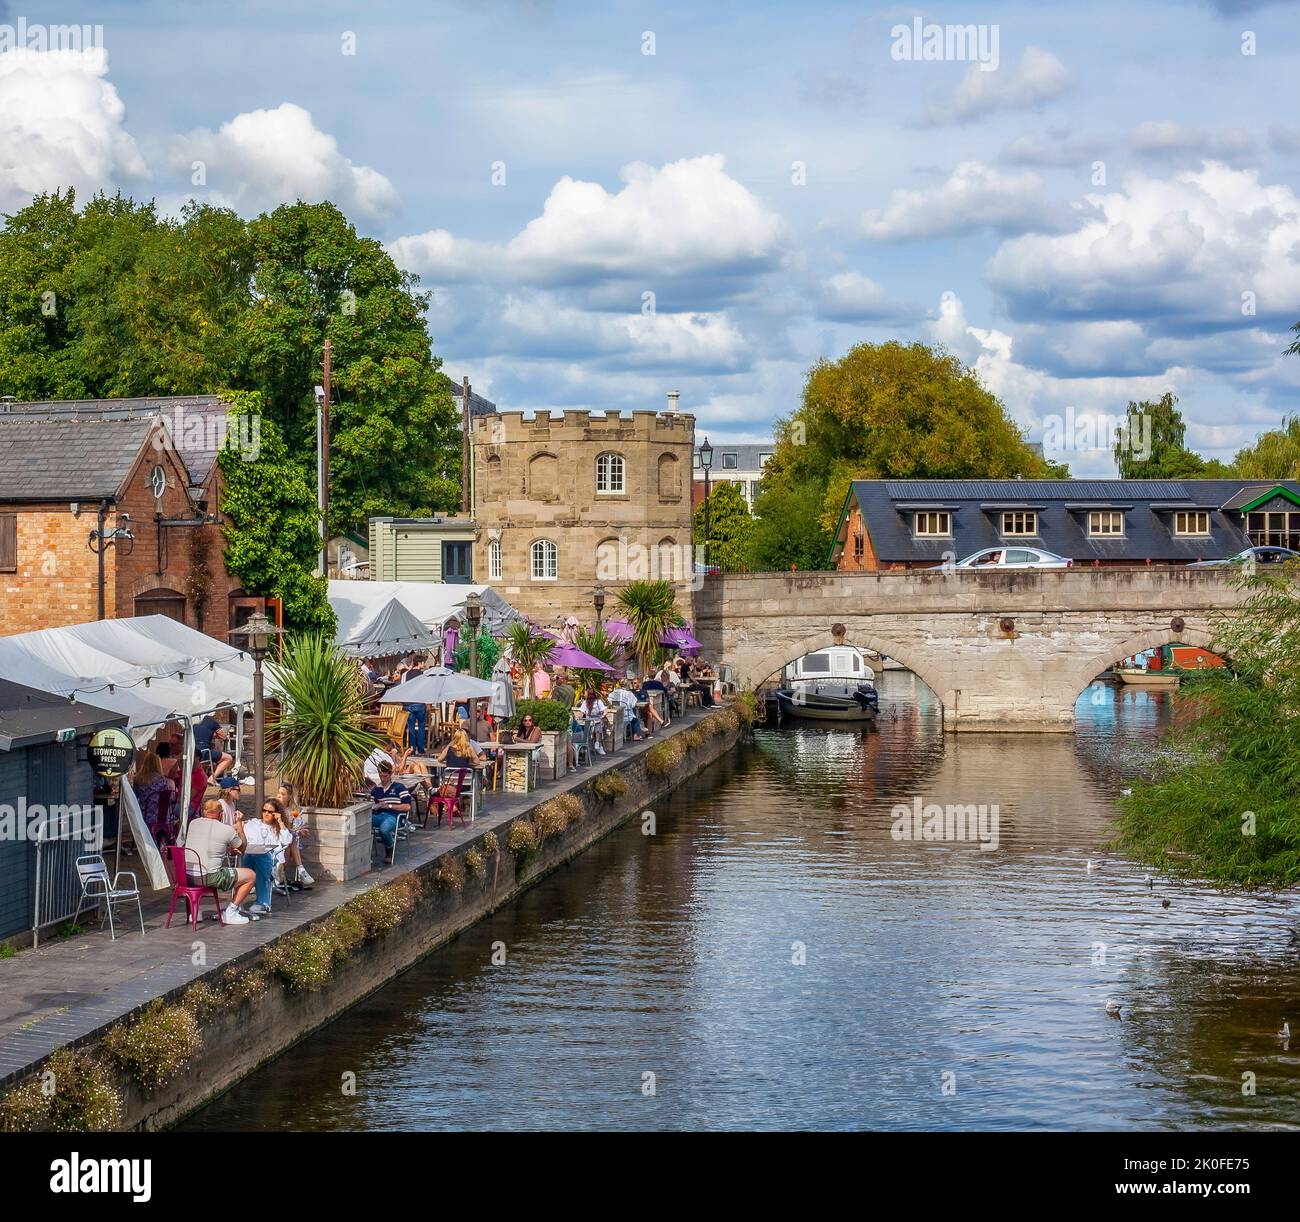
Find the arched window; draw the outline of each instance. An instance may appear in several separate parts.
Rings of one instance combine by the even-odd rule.
[[[680,464],[676,456],[670,453],[663,453],[658,460],[658,494],[661,499],[671,500],[681,498]]]
[[[657,561],[658,571],[656,575],[658,579],[670,581],[685,580],[685,563],[679,552],[676,542],[672,537],[663,537],[657,545]]]
[[[499,540],[493,539],[488,542],[488,580],[501,580],[501,545]]]
[[[555,500],[558,496],[558,461],[555,455],[543,452],[535,455],[529,460],[528,475],[528,495],[535,500]]]
[[[482,481],[484,494],[495,497],[501,494],[501,483],[502,461],[499,455],[489,454],[483,465],[483,477]]]
[[[626,492],[625,477],[625,461],[622,455],[614,453],[605,453],[598,456],[596,467],[596,490],[598,494],[622,494]]]
[[[599,543],[596,548],[596,580],[603,582],[616,582],[626,579],[620,568],[621,549],[619,538],[607,538]]]
[[[533,580],[555,580],[558,575],[558,551],[555,543],[547,539],[538,539],[531,546],[531,576]]]

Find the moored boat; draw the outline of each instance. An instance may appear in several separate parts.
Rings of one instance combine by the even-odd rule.
[[[786,669],[786,681],[775,695],[782,716],[817,720],[862,721],[875,719],[878,711],[878,697],[874,685],[874,675],[859,650],[851,646],[834,646],[799,658]]]
[[[1157,669],[1153,670],[1143,667],[1115,667],[1115,674],[1127,685],[1166,690],[1176,688],[1180,682],[1177,671]]]

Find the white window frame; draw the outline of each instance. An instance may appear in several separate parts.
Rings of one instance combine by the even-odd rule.
[[[596,491],[598,495],[626,495],[626,462],[623,456],[615,451],[599,454],[596,461]]]
[[[1015,510],[1001,512],[1001,536],[1008,538],[1021,538],[1038,537],[1037,511]],[[1013,522],[1017,519],[1023,519],[1022,529],[1008,528],[1008,519]]]
[[[1206,537],[1211,535],[1209,512],[1204,510],[1194,510],[1192,511],[1175,511],[1174,518],[1174,534],[1179,537]],[[1188,529],[1187,520],[1193,518],[1204,522],[1204,529]]]
[[[952,537],[951,519],[951,511],[931,510],[933,511],[917,511],[914,515],[914,535],[919,538],[947,538]],[[939,527],[939,520],[942,519],[942,529],[928,529],[931,518],[935,519],[935,526]]]
[[[501,545],[499,540],[493,539],[488,542],[488,580],[501,580]]]
[[[1126,530],[1125,516],[1123,511],[1111,510],[1094,510],[1088,512],[1088,537],[1111,538],[1121,538],[1125,536]],[[1101,522],[1103,518],[1112,524],[1117,518],[1118,522],[1118,530],[1101,529]]]
[[[549,539],[537,539],[530,545],[530,576],[533,581],[553,581],[558,579],[558,548],[554,541]]]

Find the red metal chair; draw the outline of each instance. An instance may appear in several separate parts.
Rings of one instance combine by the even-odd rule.
[[[454,819],[459,814],[463,828],[465,824],[465,818],[460,802],[465,778],[470,769],[462,767],[456,770],[455,796],[446,796],[440,792],[451,770],[444,770],[437,789],[430,799],[429,806],[431,811],[436,808],[438,813],[438,821],[437,826],[441,826],[444,810],[448,816],[449,826],[454,829]]]
[[[171,860],[173,877],[173,897],[165,927],[169,928],[177,901],[183,896],[187,903],[187,922],[193,924],[197,930],[199,905],[204,894],[211,894],[216,906],[219,925],[224,925],[219,894],[215,887],[203,884],[193,884],[190,880],[190,873],[203,877],[202,863],[196,851],[179,846],[167,846],[166,851]],[[197,867],[192,872],[187,869],[187,855],[192,855]]]

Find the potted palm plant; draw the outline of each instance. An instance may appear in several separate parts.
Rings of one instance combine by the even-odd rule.
[[[369,870],[371,842],[370,802],[356,799],[357,790],[364,785],[364,763],[382,738],[364,723],[368,694],[356,664],[346,658],[323,632],[290,636],[279,661],[267,666],[279,702],[268,729],[281,754],[281,775],[297,789],[310,830],[303,847],[309,870],[321,878],[340,882]]]
[[[675,593],[671,583],[663,579],[635,581],[623,587],[618,593],[619,604],[632,631],[630,647],[637,661],[638,673],[643,677],[647,676],[662,647],[661,640],[668,629],[680,625],[683,620],[675,605]]]

